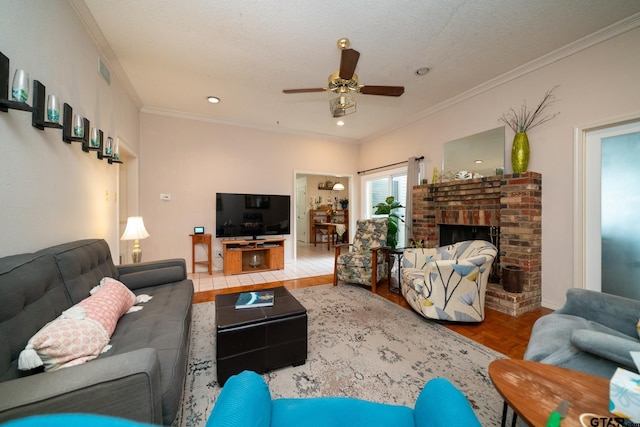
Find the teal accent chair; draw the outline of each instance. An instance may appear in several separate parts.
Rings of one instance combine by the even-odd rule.
[[[413,409],[405,406],[384,404],[346,397],[283,398],[272,400],[268,386],[260,375],[250,371],[244,371],[228,379],[217,400],[207,423],[207,427],[398,427],[406,426],[425,427],[480,427],[479,422],[470,404],[464,395],[445,378],[434,378],[427,383],[421,392]]]

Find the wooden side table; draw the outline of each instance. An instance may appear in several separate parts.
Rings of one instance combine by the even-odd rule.
[[[524,422],[532,426],[545,426],[550,415],[562,400],[567,400],[569,404],[567,416],[561,420],[561,427],[582,427],[579,418],[582,413],[594,413],[600,416],[614,418],[614,415],[609,413],[609,380],[604,378],[560,367],[536,362],[512,359],[500,359],[490,363],[488,370],[490,377],[496,389],[506,402]],[[503,426],[505,425],[506,411],[506,405],[503,414]]]
[[[192,241],[192,273],[195,273],[195,265],[200,264],[207,265],[209,275],[212,275],[212,251],[211,234],[190,234]],[[195,256],[195,249],[197,244],[202,244],[206,245],[207,256],[207,260],[200,261],[196,261]]]

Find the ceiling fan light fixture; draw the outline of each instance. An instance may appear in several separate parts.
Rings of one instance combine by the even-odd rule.
[[[337,94],[332,93],[332,97],[329,102],[330,106],[330,110],[334,118],[341,117],[351,114],[356,112],[357,106],[355,92],[347,91],[342,92],[338,92]]]

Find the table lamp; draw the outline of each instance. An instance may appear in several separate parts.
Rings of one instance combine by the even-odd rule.
[[[127,224],[124,232],[120,240],[134,240],[134,246],[132,254],[133,263],[141,263],[142,252],[139,243],[139,239],[144,239],[150,236],[145,228],[142,217],[137,216],[135,217],[128,217]]]

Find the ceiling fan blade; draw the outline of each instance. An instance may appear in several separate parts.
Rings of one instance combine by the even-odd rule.
[[[393,96],[397,97],[402,95],[404,92],[404,86],[376,86],[366,85],[361,87],[359,92],[363,94],[376,95],[389,96]]]
[[[327,89],[323,88],[305,88],[303,89],[285,89],[284,88],[283,93],[288,94],[305,93],[314,92],[323,92]]]
[[[340,65],[339,76],[342,79],[347,80],[351,80],[353,76],[360,54],[358,51],[351,49],[343,49],[342,52]]]

